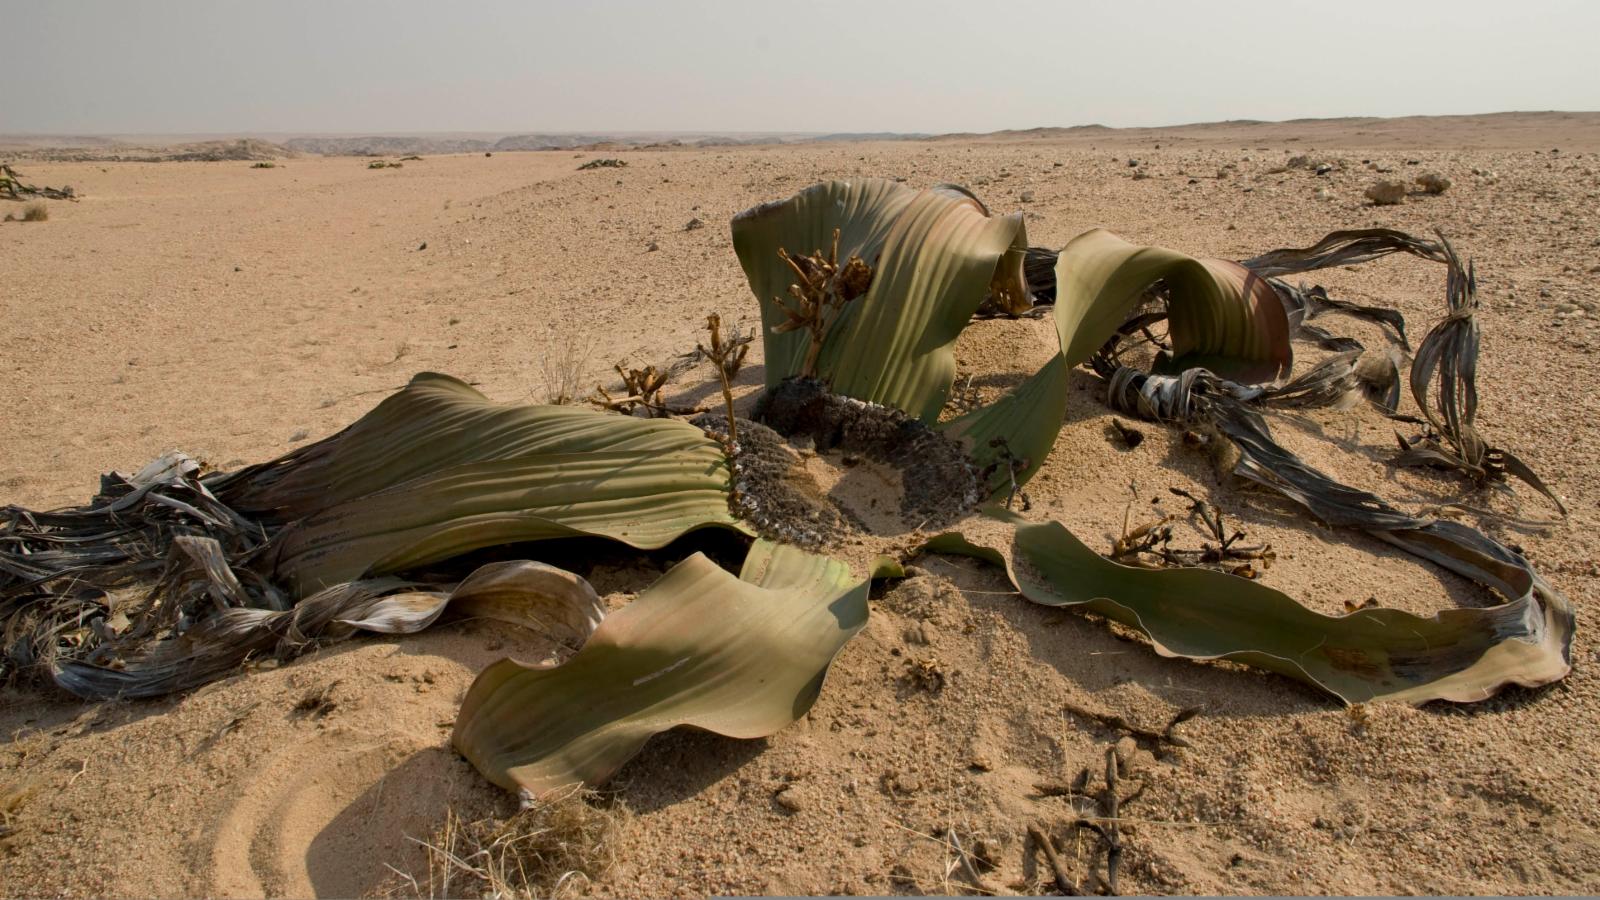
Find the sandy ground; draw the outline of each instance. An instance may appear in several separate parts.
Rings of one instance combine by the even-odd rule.
[[[266,171],[242,163],[29,164],[30,180],[78,187],[82,202],[51,204],[48,222],[0,225],[0,371],[7,407],[0,435],[0,501],[44,508],[87,499],[99,474],[180,446],[222,468],[269,458],[347,424],[419,370],[449,371],[502,401],[543,401],[553,372],[577,367],[590,387],[616,362],[652,363],[693,346],[708,311],[752,324],[756,314],[726,233],[731,214],[826,178],[868,174],[969,184],[998,211],[1026,210],[1032,241],[1057,246],[1091,225],[1200,254],[1239,258],[1356,225],[1445,230],[1478,264],[1484,301],[1481,427],[1537,469],[1572,508],[1570,521],[1546,533],[1506,533],[1580,609],[1573,674],[1562,684],[1469,706],[1341,708],[1295,682],[1234,667],[1163,659],[1094,620],[1026,605],[992,571],[965,559],[925,558],[924,574],[876,597],[870,626],[842,652],[816,708],[797,725],[761,742],[686,733],[655,738],[610,786],[634,811],[619,868],[596,893],[656,894],[962,891],[938,835],[950,828],[995,850],[991,891],[1035,893],[1044,877],[1023,854],[1028,821],[1064,822],[1068,807],[1032,787],[1100,767],[1120,734],[1066,711],[1071,704],[1158,725],[1182,706],[1206,705],[1185,728],[1193,747],[1161,758],[1132,754],[1147,792],[1127,812],[1125,892],[1580,893],[1600,891],[1597,650],[1586,609],[1597,585],[1600,409],[1594,363],[1600,320],[1582,311],[1600,272],[1600,144],[1590,128],[1545,121],[1534,150],[1514,141],[1481,149],[1468,124],[1413,137],[1417,151],[1392,134],[1363,151],[1357,134],[1324,139],[1349,169],[1327,176],[1268,170],[1318,145],[1233,130],[1178,145],[1119,135],[624,153],[628,168],[580,172],[571,152],[437,157],[378,172],[353,159],[292,159]],[[451,806],[470,818],[504,810],[507,802],[447,746],[455,708],[476,671],[501,655],[540,656],[540,640],[478,622],[396,640],[360,639],[167,700],[84,705],[29,687],[0,690],[0,787],[17,829],[0,843],[0,894],[40,896],[347,896],[394,888]],[[1418,612],[1489,599],[1462,581],[1234,486],[1163,427],[1132,451],[1118,445],[1085,376],[1056,449],[1031,487],[1034,517],[1057,517],[1090,543],[1109,547],[1135,485],[1142,503],[1174,486],[1207,495],[1280,554],[1265,580],[1329,613],[1368,599]],[[1324,467],[1414,509],[1461,494],[1452,478],[1386,469],[1392,427],[1359,409],[1274,420],[1285,441]],[[1322,274],[1339,296],[1402,309],[1417,340],[1443,308],[1443,270],[1409,259]],[[960,345],[961,370],[992,397],[1030,371],[1050,350],[1045,323],[979,322]],[[605,550],[577,569],[618,606],[690,549],[641,556]],[[1380,209],[1363,203],[1367,158],[1404,176],[1435,168],[1457,182],[1447,194]],[[925,690],[906,674],[924,662],[945,674],[942,690]],[[326,690],[335,707],[321,716],[295,711],[302,696]],[[685,403],[709,397],[709,371],[678,386]],[[1086,843],[1067,863],[1081,873],[1096,865]],[[740,378],[745,404],[762,373],[754,364]]]

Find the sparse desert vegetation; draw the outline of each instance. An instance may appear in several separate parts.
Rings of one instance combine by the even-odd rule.
[[[387,893],[396,897],[492,897],[522,900],[583,896],[594,889],[596,881],[612,873],[627,841],[627,806],[592,792],[568,787],[536,801],[506,817],[465,821],[453,811],[447,813],[443,827],[425,843],[426,863],[424,874],[398,872]]]
[[[19,616],[5,646],[56,653],[70,685],[125,695],[155,667],[133,648],[183,621],[187,655],[246,633],[197,629],[236,588],[187,558],[227,564],[243,597],[297,598],[244,654],[208,656],[212,682],[166,699],[79,703],[35,671],[3,688],[5,784],[36,784],[26,803],[0,804],[5,882],[46,894],[601,893],[1204,891],[1582,891],[1597,883],[1591,776],[1572,741],[1600,712],[1588,629],[1561,620],[1594,591],[1600,473],[1570,450],[1594,442],[1590,249],[1567,226],[1584,223],[1593,146],[1572,132],[1489,149],[1365,145],[1366,134],[1295,142],[1233,124],[1169,135],[1111,134],[628,152],[632,165],[595,180],[566,153],[429,158],[426,193],[363,177],[350,159],[303,159],[271,210],[248,167],[40,165],[40,181],[81,184],[95,196],[46,229],[7,229],[4,241],[49,248],[9,264],[5,340],[29,373],[15,428],[0,437],[5,501],[37,512],[82,504],[102,471],[108,497],[152,496],[138,516],[8,519],[12,545],[40,526],[103,542],[114,529],[145,529],[137,545],[194,549],[138,557],[141,578],[166,577],[159,626],[82,570],[46,628]],[[1386,643],[1405,631],[1486,619],[1521,601],[1489,640],[1523,627],[1513,660],[1452,669],[1462,703],[1382,703]],[[604,755],[609,800],[538,790],[568,776],[565,737],[520,720],[565,696],[561,719],[628,732],[625,749]],[[567,571],[529,629],[466,590],[469,572],[527,557]],[[1530,578],[1529,601],[1499,598],[1462,572],[1402,551],[1434,521],[1432,550],[1483,538],[1501,580]],[[1157,588],[1077,616],[1077,584],[1098,598],[1176,577],[1208,601],[1181,623],[1164,622]],[[459,569],[428,556],[455,504],[478,504],[454,547],[480,540],[479,521],[505,530]],[[1240,662],[1201,662],[1241,622],[1289,622],[1250,632]],[[718,714],[650,738],[700,691]],[[394,580],[328,596],[313,587],[430,574],[389,605]],[[619,670],[618,699],[649,694],[649,715],[590,698]],[[457,453],[472,458],[432,483],[404,466]],[[1380,176],[1400,180],[1405,203],[1374,207],[1362,194]],[[138,465],[175,445],[202,461],[139,474]],[[418,613],[460,603],[461,614],[406,636]],[[753,536],[770,522],[793,525],[813,546]],[[1413,646],[1404,683],[1439,689]],[[352,534],[415,534],[375,554]],[[99,802],[121,790],[185,812]],[[337,528],[297,513],[337,502]],[[1478,637],[1423,631],[1424,650]],[[1064,310],[1100,308],[1104,323],[1063,321]],[[32,339],[86,326],[83,345]],[[271,539],[271,567],[238,561]],[[805,216],[883,208],[839,224]],[[512,816],[510,787],[541,799]],[[1181,378],[1187,353],[1216,376]],[[781,434],[779,400],[804,424]],[[624,651],[660,647],[634,672]],[[530,542],[578,530],[604,539]],[[353,640],[343,621],[381,626]]]

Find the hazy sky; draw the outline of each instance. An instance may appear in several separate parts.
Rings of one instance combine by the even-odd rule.
[[[1385,0],[1222,0],[1218,2],[1022,0],[800,0],[670,0],[584,3],[529,0],[251,0],[0,0],[0,132],[117,133],[519,131],[976,131],[1070,124],[1155,125],[1225,119],[1462,113],[1533,109],[1600,110],[1600,66],[1593,42],[1600,31],[1600,3],[1593,0]]]

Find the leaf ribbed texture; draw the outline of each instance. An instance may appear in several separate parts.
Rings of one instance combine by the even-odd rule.
[[[595,786],[610,777],[656,733],[686,725],[737,738],[754,738],[774,733],[802,716],[817,698],[828,665],[842,646],[866,623],[868,581],[854,577],[843,563],[792,548],[757,540],[738,578],[698,553],[679,564],[627,606],[609,616],[575,656],[559,666],[527,666],[507,658],[488,667],[468,690],[453,736],[455,747],[495,784],[535,795],[576,782]]]
[[[1223,573],[1204,569],[1147,570],[1124,566],[1097,555],[1057,522],[1028,523],[1001,509],[990,514],[1006,524],[1001,536],[975,542],[954,531],[934,539],[926,549],[978,557],[1005,566],[1011,580],[1027,599],[1048,606],[1079,606],[1145,633],[1161,655],[1203,659],[1228,659],[1268,669],[1314,685],[1349,703],[1387,700],[1420,703],[1437,699],[1465,702],[1483,700],[1508,683],[1534,687],[1561,679],[1571,669],[1567,653],[1573,626],[1571,608],[1529,571],[1517,586],[1526,592],[1492,608],[1447,609],[1428,619],[1395,609],[1365,609],[1341,617],[1318,614],[1271,587]]]
[[[779,247],[799,255],[830,247],[833,228],[841,229],[840,256],[860,255],[874,272],[868,293],[847,305],[829,332],[816,371],[837,394],[899,408],[929,424],[938,419],[956,369],[952,345],[994,284],[1013,269],[1021,277],[1014,246],[1026,246],[1020,216],[992,217],[970,194],[945,186],[919,191],[879,178],[818,184],[789,200],[752,209],[733,219],[734,246],[762,309],[768,387],[799,372],[810,337],[800,332],[773,335],[772,328],[786,320],[772,298],[786,295],[794,275],[776,254]]]

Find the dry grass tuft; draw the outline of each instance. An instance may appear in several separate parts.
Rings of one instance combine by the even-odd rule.
[[[426,880],[406,875],[400,892],[428,898],[462,897],[533,898],[572,896],[583,893],[590,883],[607,875],[616,864],[620,839],[631,814],[620,801],[603,800],[598,793],[575,785],[527,807],[507,819],[486,819],[465,823],[452,810],[433,842],[423,844],[427,851]]]
[[[582,347],[574,340],[568,339],[558,351],[547,353],[540,359],[540,369],[545,403],[553,405],[567,405],[578,401],[587,395],[585,388],[585,376],[594,352],[593,342]]]
[[[18,831],[17,817],[20,812],[35,792],[36,785],[29,783],[21,783],[13,785],[0,787],[0,845]]]
[[[30,222],[46,221],[49,216],[48,208],[44,202],[40,201],[37,201],[26,204],[21,221]]]

